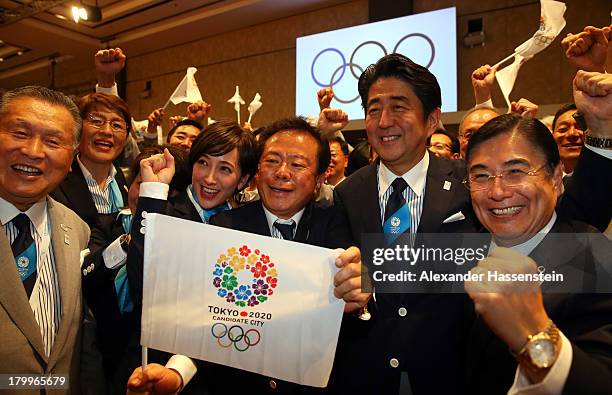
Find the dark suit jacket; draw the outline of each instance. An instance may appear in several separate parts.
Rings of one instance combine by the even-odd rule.
[[[351,238],[346,219],[341,211],[332,208],[324,209],[308,204],[297,228],[294,241],[306,244],[329,248],[348,248]],[[236,230],[272,237],[261,201],[255,201],[238,208],[218,214],[211,219],[210,224]]]
[[[408,378],[414,394],[461,393],[464,376],[465,342],[472,318],[472,306],[468,296],[460,294],[376,294],[376,303],[371,303],[372,319],[362,323],[358,330],[353,329],[343,337],[337,353],[337,360],[349,360],[353,362],[348,367],[335,363],[330,388],[337,393],[352,392],[362,394],[398,394],[403,371],[404,378]],[[469,192],[461,183],[465,176],[465,166],[462,161],[450,160],[430,155],[422,213],[418,233],[459,232],[478,232],[481,228],[473,213],[469,198]],[[377,162],[359,170],[335,188],[335,204],[344,209],[348,217],[354,242],[360,246],[362,233],[382,233],[378,195]],[[443,220],[460,211],[467,219],[444,224]],[[403,317],[397,313],[403,308],[407,313]],[[398,367],[392,367],[392,358],[398,361]],[[451,182],[448,190],[444,188],[446,182]],[[440,372],[444,372],[444,379],[440,381]]]
[[[63,182],[50,194],[53,198],[71,209],[93,229],[97,224],[99,218],[106,216],[102,214],[98,214],[96,207],[86,182],[82,171],[75,157],[70,170]],[[124,202],[127,206],[127,197],[128,187],[123,173],[120,168],[116,167],[117,170],[116,179],[122,194]]]
[[[377,294],[372,320],[363,323],[360,331],[353,331],[353,343],[338,348],[345,354],[342,358],[354,361],[353,366],[363,367],[361,373],[338,367],[332,376],[336,381],[329,386],[345,392],[398,394],[401,379],[408,378],[413,394],[463,393],[465,389],[465,372],[466,345],[471,324],[475,317],[471,301],[463,294]],[[473,211],[468,190],[461,185],[466,173],[464,162],[448,160],[430,155],[422,214],[418,233],[435,233],[454,232],[473,233],[483,231]],[[612,162],[585,148],[557,209],[560,216],[584,220],[598,227],[609,224],[612,211]],[[335,201],[347,214],[354,242],[359,245],[363,233],[382,233],[378,196],[377,162],[358,171],[335,188]],[[465,220],[444,224],[443,220],[460,211],[465,215]],[[398,367],[391,367],[392,358],[398,360]],[[452,184],[449,190],[444,189],[445,180]],[[403,317],[398,313],[403,307],[408,312]],[[444,371],[444,380],[440,379],[440,371]],[[342,339],[350,343],[351,336]]]
[[[571,368],[564,389],[563,394],[609,394],[612,383],[612,299],[609,294],[579,293],[572,294],[562,293],[553,293],[555,288],[543,286],[543,301],[547,313],[572,344],[573,355]],[[589,238],[587,244],[581,236],[574,238],[565,236],[560,240],[554,241],[555,234],[591,233],[595,229],[581,222],[558,219],[551,231],[530,255],[537,265],[546,267],[548,273],[552,270],[565,275],[565,282],[576,275],[575,270],[583,271],[586,275],[583,282],[586,290],[593,290],[596,281],[612,284],[611,270],[612,243],[599,233],[593,233],[593,238]],[[496,337],[488,328],[480,317],[474,324],[469,341],[467,375],[469,394],[505,394],[512,384],[517,366],[517,362],[508,351],[508,346]]]
[[[93,267],[92,271],[83,271],[82,280],[83,293],[88,305],[97,323],[96,340],[103,357],[103,363],[106,378],[112,380],[118,367],[119,362],[123,357],[129,338],[136,329],[136,318],[133,313],[121,314],[119,307],[114,281],[119,268],[115,269],[108,269],[105,265],[102,253],[112,242],[125,233],[122,223],[117,214],[100,218],[98,224],[92,231],[89,243],[90,254],[84,259],[83,268]]]

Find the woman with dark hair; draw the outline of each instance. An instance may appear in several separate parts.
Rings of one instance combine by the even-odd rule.
[[[168,214],[181,218],[208,223],[210,218],[217,213],[237,206],[237,195],[248,183],[257,170],[257,159],[256,142],[252,134],[244,130],[236,123],[232,121],[222,120],[208,126],[194,141],[189,154],[189,165],[191,172],[191,182],[189,186],[175,197],[169,199]]]
[[[127,199],[128,184],[121,170],[113,164],[123,151],[131,128],[131,117],[126,103],[118,97],[101,93],[93,93],[80,98],[77,103],[83,122],[82,134],[77,148],[78,153],[73,162],[71,171],[57,189],[51,193],[52,197],[76,212],[90,227],[94,228],[102,217],[109,216],[113,217],[125,206]]]
[[[196,138],[189,153],[190,183],[186,187],[174,194],[167,194],[177,175],[175,170],[176,163],[171,152],[167,150],[140,162],[140,179],[142,183],[135,216],[136,223],[142,222],[142,212],[154,212],[167,214],[175,217],[208,224],[210,218],[217,213],[228,210],[237,205],[236,197],[239,191],[246,186],[257,169],[257,151],[255,138],[233,121],[222,120],[210,125]],[[135,300],[141,301],[142,289],[142,265],[144,238],[139,225],[132,234],[134,250],[130,249],[128,260],[128,271],[130,275],[130,282]],[[150,168],[157,161],[174,161],[172,174],[155,175]]]
[[[232,121],[221,120],[205,128],[192,145],[189,156],[189,164],[191,171],[191,183],[175,196],[168,196],[168,184],[176,177],[175,172],[155,174],[151,170],[159,163],[176,162],[170,152],[166,150],[163,154],[153,156],[140,162],[142,181],[134,223],[127,265],[130,290],[135,306],[135,313],[139,318],[142,300],[144,235],[141,231],[143,217],[150,213],[161,213],[197,222],[208,223],[211,217],[217,213],[231,209],[237,205],[236,200],[237,193],[246,186],[257,169],[257,156],[256,141],[252,134],[244,130],[236,123]],[[165,363],[169,356],[165,354],[160,355],[149,349],[149,360]],[[130,368],[135,368],[140,362],[139,354],[136,352],[131,354]],[[176,357],[171,360],[171,364],[180,359]],[[132,341],[138,347],[138,338]],[[168,365],[179,370],[180,366]],[[123,383],[127,382],[127,375]]]

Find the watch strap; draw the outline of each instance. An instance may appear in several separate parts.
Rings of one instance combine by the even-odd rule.
[[[612,149],[612,138],[605,138],[593,137],[588,132],[585,136],[585,143],[593,147],[605,149]]]

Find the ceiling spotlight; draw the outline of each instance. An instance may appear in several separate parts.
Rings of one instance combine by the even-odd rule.
[[[71,7],[71,12],[73,20],[77,23],[82,20],[93,22],[97,22],[101,21],[102,17],[102,13],[96,2],[96,6],[92,6],[81,3],[77,5]]]

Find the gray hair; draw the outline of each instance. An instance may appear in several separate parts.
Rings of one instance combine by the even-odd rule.
[[[74,147],[78,145],[80,140],[82,127],[82,119],[79,111],[75,103],[67,96],[61,92],[38,86],[25,86],[4,93],[0,100],[0,117],[4,116],[8,110],[9,105],[15,100],[19,98],[34,98],[49,104],[61,106],[68,110],[74,121]]]

